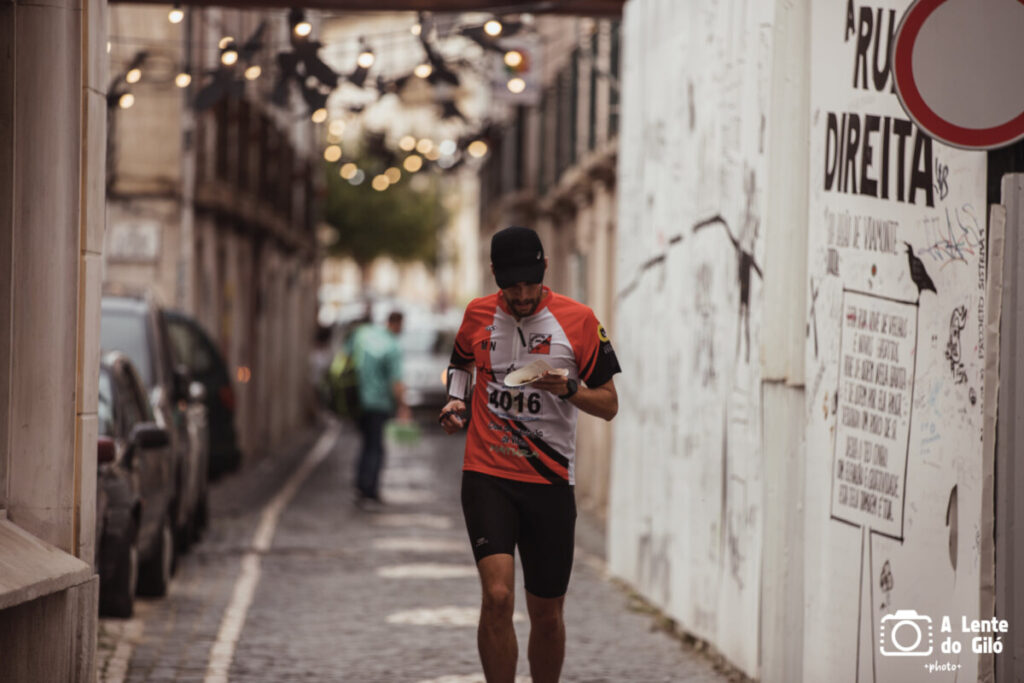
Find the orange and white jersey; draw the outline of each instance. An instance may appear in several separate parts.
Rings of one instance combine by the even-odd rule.
[[[574,466],[577,407],[547,391],[532,389],[530,385],[511,387],[504,385],[506,375],[541,358],[554,368],[566,368],[569,377],[592,387],[602,386],[621,370],[608,336],[590,308],[544,287],[540,303],[534,314],[517,321],[500,292],[473,300],[467,308],[455,342],[452,358],[453,365],[475,364],[476,375],[463,469],[526,482],[574,484]]]

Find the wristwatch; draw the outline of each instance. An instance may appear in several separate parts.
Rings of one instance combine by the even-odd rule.
[[[560,395],[557,397],[563,400],[568,400],[577,393],[578,389],[578,382],[573,379],[567,379],[567,391],[564,395]]]

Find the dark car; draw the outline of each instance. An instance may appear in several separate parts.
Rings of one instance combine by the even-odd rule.
[[[100,575],[100,614],[126,618],[132,614],[136,590],[142,594],[161,596],[166,594],[174,564],[173,505],[175,496],[174,465],[168,432],[156,424],[153,412],[138,376],[127,357],[119,353],[110,353],[101,362],[99,378],[98,420],[99,426],[97,488],[97,570]]]
[[[206,522],[208,481],[207,423],[203,384],[192,381],[186,366],[174,364],[168,328],[163,309],[144,297],[104,296],[101,305],[101,349],[122,351],[132,362],[145,388],[158,426],[165,428],[170,436],[175,478],[174,525],[175,539],[180,550],[185,550]]]
[[[238,468],[242,458],[238,447],[235,425],[236,400],[227,365],[221,354],[198,322],[182,312],[168,310],[165,315],[175,363],[186,366],[192,378],[204,385],[209,437],[209,471],[212,478]]]

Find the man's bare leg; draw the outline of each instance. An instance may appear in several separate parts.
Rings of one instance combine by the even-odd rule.
[[[514,683],[518,652],[517,640],[513,626],[514,598],[514,557],[508,554],[494,554],[481,559],[478,563],[482,589],[482,604],[478,632],[478,647],[487,683]]]
[[[563,615],[564,596],[556,598],[541,598],[526,591],[526,599],[531,625],[528,647],[528,656],[533,683],[558,683],[563,663],[565,648],[565,629]]]

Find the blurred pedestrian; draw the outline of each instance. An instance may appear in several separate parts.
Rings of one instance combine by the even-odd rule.
[[[547,265],[540,239],[534,230],[512,226],[496,233],[491,242],[491,267],[500,291],[469,303],[456,339],[449,370],[449,401],[440,414],[440,422],[449,435],[468,425],[461,494],[466,525],[483,587],[477,646],[488,683],[512,683],[519,651],[512,621],[514,602],[514,550],[518,546],[525,581],[526,602],[531,624],[528,649],[531,676],[534,683],[558,682],[565,650],[564,601],[573,562],[575,518],[574,469],[577,410],[610,420],[617,414],[618,400],[612,376],[621,370],[606,332],[589,307],[553,292],[542,284]],[[476,372],[471,417],[465,414],[473,368]],[[550,370],[534,371],[540,359]]]
[[[358,379],[358,394],[360,407],[356,420],[361,436],[361,445],[355,477],[357,505],[364,506],[370,502],[381,503],[380,488],[380,476],[385,457],[384,428],[389,419],[396,416],[401,420],[409,421],[411,414],[404,400],[404,386],[402,382],[402,354],[398,339],[403,325],[403,314],[397,310],[389,315],[386,328],[368,322],[355,329],[350,340],[350,351]]]

